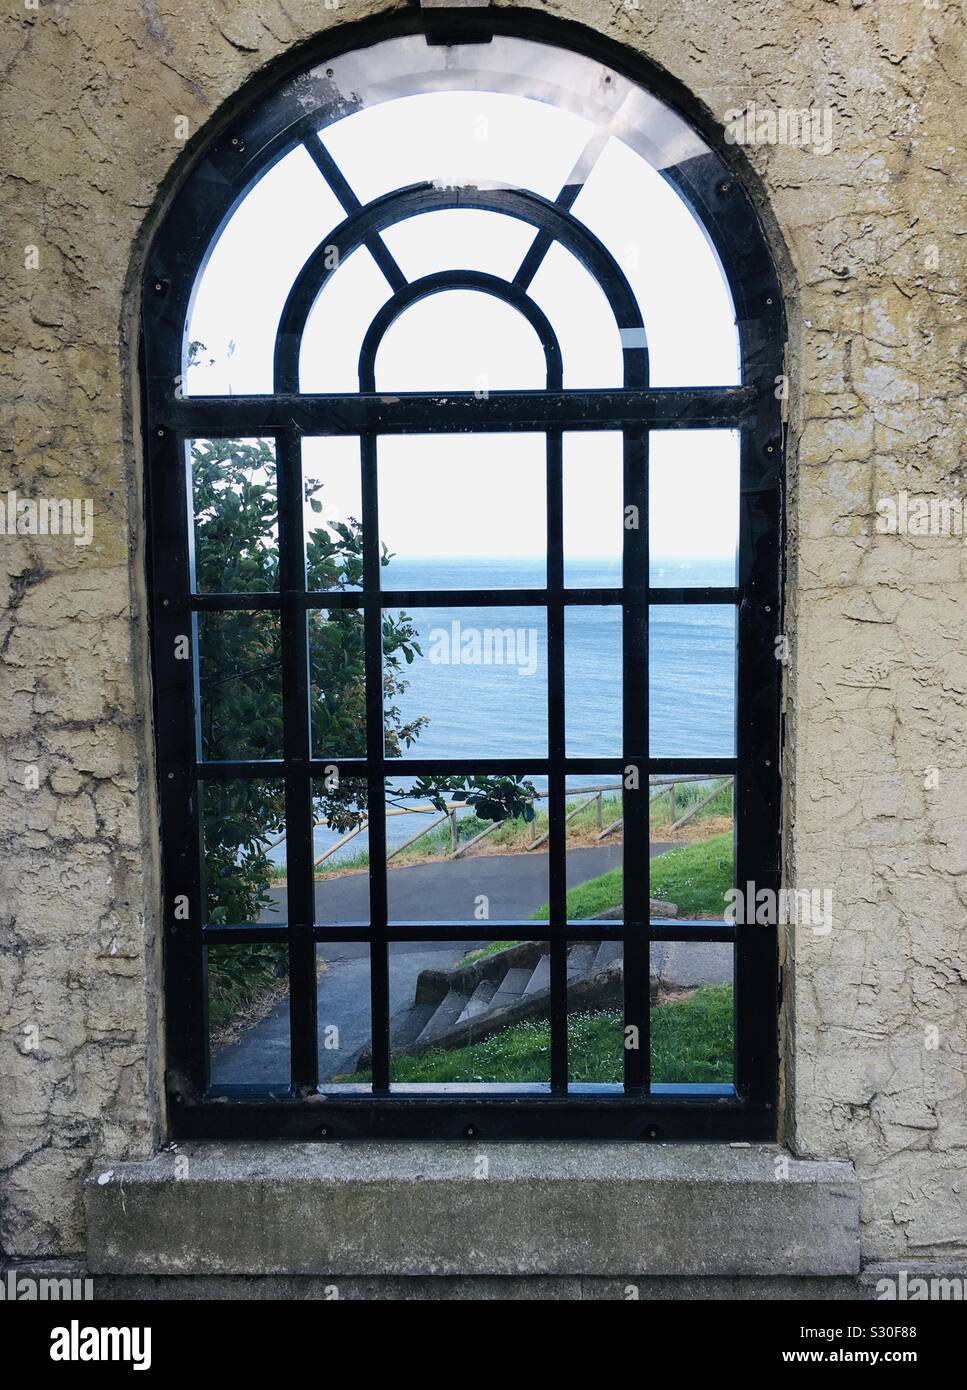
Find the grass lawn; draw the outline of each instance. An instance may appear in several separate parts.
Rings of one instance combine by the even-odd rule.
[[[726,905],[725,894],[733,885],[733,840],[731,830],[702,841],[671,850],[651,862],[651,897],[677,904],[682,918],[722,917]],[[567,893],[567,913],[570,920],[592,918],[622,902],[622,869],[617,868],[583,883]],[[493,942],[470,953],[466,959],[472,961],[518,943],[511,941]],[[550,910],[546,904],[534,913],[534,920],[547,920]]]
[[[667,1002],[651,1008],[652,1080],[665,1083],[688,1082],[729,1083],[733,1076],[733,994],[731,985],[703,986],[682,1002]],[[507,1029],[481,1043],[459,1049],[431,1051],[415,1057],[401,1056],[392,1058],[392,1080],[398,1082],[545,1082],[549,1080],[549,1027],[546,1021],[529,1021]],[[572,1082],[617,1083],[623,1079],[623,1037],[621,1016],[614,1011],[569,1015],[569,1069]],[[352,1076],[356,1082],[369,1079],[368,1072]]]
[[[725,894],[733,885],[733,845],[731,832],[725,832],[709,839],[673,849],[653,860],[651,864],[651,897],[676,903],[682,917],[722,917],[726,905]],[[620,904],[622,899],[622,870],[618,868],[578,886],[567,893],[567,912],[570,919],[589,918]],[[549,907],[545,905],[534,914],[536,919],[547,920]]]
[[[727,1083],[733,1080],[733,988],[728,984],[702,986],[684,999],[663,1002],[651,1009],[652,1080],[659,1083]],[[480,1043],[459,1049],[439,1049],[412,1057],[403,1055],[392,1059],[392,1080],[399,1082],[545,1082],[549,1080],[549,1027],[546,1021],[536,1020],[518,1024]],[[678,847],[651,861],[651,896],[676,903],[683,918],[722,917],[726,893],[733,885],[733,838],[730,830],[707,839]],[[623,1079],[623,1018],[615,1011],[569,1015],[569,1071],[572,1082],[617,1083]],[[622,897],[622,872],[619,868],[579,885],[566,895],[569,919],[589,918],[620,904]],[[498,941],[472,953],[473,960],[515,943]],[[534,914],[536,921],[549,918],[547,904]],[[352,1080],[368,1080],[368,1074],[360,1074]]]
[[[494,954],[509,947],[519,944],[519,942],[511,940],[489,942],[483,946],[467,953],[463,958],[463,964],[472,963],[486,956]]]
[[[682,917],[722,917],[726,907],[726,894],[734,885],[734,857],[732,832],[728,831],[704,841],[672,850],[651,862],[651,896],[676,903]]]

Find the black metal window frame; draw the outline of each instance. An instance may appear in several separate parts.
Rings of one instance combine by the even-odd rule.
[[[313,132],[343,113],[340,96],[320,82],[308,113],[304,80],[250,105],[203,152],[174,198],[149,253],[143,291],[141,349],[155,714],[162,842],[167,1101],[173,1137],[531,1137],[764,1140],[776,1137],[778,974],[776,928],[749,924],[649,921],[649,774],[720,773],[734,777],[735,880],[779,890],[780,667],[774,646],[781,627],[783,432],[777,379],[783,371],[784,318],[778,277],[753,204],[734,170],[713,150],[665,171],[698,215],[720,259],[735,303],[741,357],[740,387],[651,388],[644,325],[633,293],[612,255],[569,211],[577,189],[567,185],[555,202],[520,189],[408,187],[361,206]],[[547,446],[547,588],[402,592],[381,590],[377,506],[377,439],[383,434],[526,431],[544,433]],[[381,610],[456,605],[542,606],[548,619],[548,749],[541,759],[386,758],[381,701]],[[386,776],[536,774],[548,781],[550,922],[395,924],[388,918],[383,802]],[[391,1088],[389,1046],[389,946],[392,941],[506,939],[510,928],[517,939],[550,941],[550,1085],[484,1093],[465,1087]],[[299,142],[309,150],[347,214],[299,274],[285,306],[276,342],[274,393],[249,396],[183,396],[179,388],[186,319],[198,270],[218,232],[258,175]],[[315,921],[311,784],[331,768],[367,783],[370,811],[370,925],[339,929],[338,938],[371,943],[373,1090],[318,1089],[315,946],[334,937],[334,925]],[[375,382],[376,351],[390,325],[416,299],[454,287],[491,293],[525,314],[544,347],[547,390],[380,395]],[[740,437],[739,558],[735,588],[654,588],[648,584],[648,445],[650,429],[733,428]],[[254,436],[274,440],[279,498],[280,590],[267,594],[197,594],[191,590],[187,440]],[[174,659],[176,639],[196,627],[199,612],[275,608],[282,628],[284,745],[279,761],[209,762],[201,758],[194,663]],[[736,740],[733,758],[648,757],[648,609],[663,604],[725,604],[737,613]],[[204,924],[199,805],[205,781],[269,776],[284,780],[288,848],[288,922],[282,926]],[[648,980],[651,944],[675,940],[735,942],[735,1082],[731,1087],[650,1084]],[[291,1078],[284,1094],[257,1086],[212,1087],[209,1077],[205,956],[212,945],[284,940],[289,952]],[[564,432],[607,429],[623,436],[624,500],[646,520],[625,532],[622,586],[614,590],[564,587],[562,451]],[[363,591],[306,591],[300,442],[303,435],[353,435],[362,441]],[[575,604],[620,605],[623,619],[623,742],[621,758],[568,757],[564,740],[564,612]],[[639,785],[624,789],[624,921],[568,923],[565,900],[565,791],[567,775],[622,774],[636,767]],[[356,246],[367,246],[394,291],[364,339],[356,394],[300,394],[299,348],[310,310],[328,275],[333,244],[341,262]],[[568,1087],[566,968],[570,941],[620,939],[624,949],[625,1023],[638,1029],[639,1047],[626,1050],[624,1088]],[[621,389],[564,390],[560,349],[551,326],[526,291],[555,240],[571,251],[601,285],[622,334],[624,377]],[[513,283],[476,272],[443,272],[409,284],[380,235],[404,217],[455,206],[515,216],[535,228],[535,239]],[[365,638],[367,757],[314,759],[310,740],[307,612],[343,604],[363,610]],[[470,10],[448,19],[450,40],[485,43],[494,32],[545,42],[601,61],[674,105],[679,94],[625,51],[579,27],[529,14]],[[336,31],[327,50],[334,55],[423,28],[413,13]]]

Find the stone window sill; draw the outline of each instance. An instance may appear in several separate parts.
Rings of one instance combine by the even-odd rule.
[[[181,1275],[282,1274],[325,1275],[818,1275],[855,1274],[859,1268],[859,1190],[851,1164],[794,1159],[776,1145],[674,1145],[556,1142],[474,1144],[468,1143],[190,1143],[140,1162],[96,1166],[86,1186],[89,1226],[88,1268],[95,1274]]]

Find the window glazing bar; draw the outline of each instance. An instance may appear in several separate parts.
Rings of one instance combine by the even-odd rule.
[[[564,210],[570,210],[595,165],[610,137],[610,131],[606,129],[595,133],[588,142],[556,200],[557,205]],[[553,243],[554,237],[546,230],[542,229],[536,236],[515,277],[514,283],[525,290],[529,288]]]
[[[286,835],[291,1083],[294,1094],[311,1094],[317,1085],[318,1067],[315,945],[314,938],[313,818],[308,767],[310,750],[309,671],[307,616],[303,605],[295,601],[296,592],[305,587],[304,527],[302,504],[301,443],[292,433],[281,433],[276,441],[279,513],[280,577],[286,592],[282,606],[282,675],[284,778]]]
[[[385,608],[510,607],[544,607],[548,602],[547,588],[440,590],[386,590],[376,593],[363,590],[296,592],[292,597],[309,609],[363,608],[369,605]],[[277,592],[191,594],[186,605],[194,611],[259,610],[281,609],[284,596]],[[738,604],[741,596],[739,589],[719,587],[649,588],[647,596],[650,605],[673,605]],[[561,592],[565,606],[607,606],[621,604],[622,590],[618,588],[565,588]]]
[[[548,713],[548,748],[550,767],[548,786],[548,843],[549,907],[551,1091],[559,1095],[567,1092],[568,1080],[567,948],[562,932],[566,917],[566,823],[564,762],[566,729],[565,692],[565,615],[563,599],[564,566],[563,513],[563,438],[559,430],[547,435],[546,462]]]
[[[351,215],[360,211],[362,205],[340,169],[319,136],[312,136],[304,142],[304,146],[314,161],[346,213]],[[406,286],[407,280],[379,233],[374,233],[364,242],[392,289],[397,292]]]
[[[650,948],[649,944],[650,818],[648,770],[649,681],[649,632],[646,578],[649,572],[648,473],[648,435],[627,430],[624,437],[624,497],[625,517],[623,562],[624,596],[622,615],[623,673],[623,848],[624,963],[625,1035],[624,1072],[626,1093],[639,1095],[647,1093],[650,1079]]]
[[[390,1002],[389,954],[386,933],[388,914],[384,761],[383,667],[382,616],[379,607],[368,606],[364,618],[364,652],[366,704],[366,766],[369,855],[370,911],[372,930],[370,959],[372,1081],[374,1094],[389,1093]],[[379,539],[377,439],[367,435],[361,442],[364,583],[368,591],[379,593],[381,556]]]
[[[600,430],[634,426],[689,429],[751,426],[755,424],[756,393],[751,387],[644,388],[544,391],[492,391],[486,399],[471,392],[363,393],[300,395],[294,394],[169,398],[161,410],[170,427],[195,438],[234,438],[287,428],[324,436],[353,435],[369,431],[388,434],[473,431],[485,433],[556,428]]]

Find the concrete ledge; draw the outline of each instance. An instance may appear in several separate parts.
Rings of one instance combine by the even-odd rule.
[[[782,1151],[772,1144],[745,1147],[603,1143],[467,1144],[190,1144],[139,1162],[95,1168],[86,1186],[89,1227],[88,1268],[96,1275],[543,1276],[791,1276],[856,1274],[859,1268],[859,1190],[850,1164],[777,1159]]]

